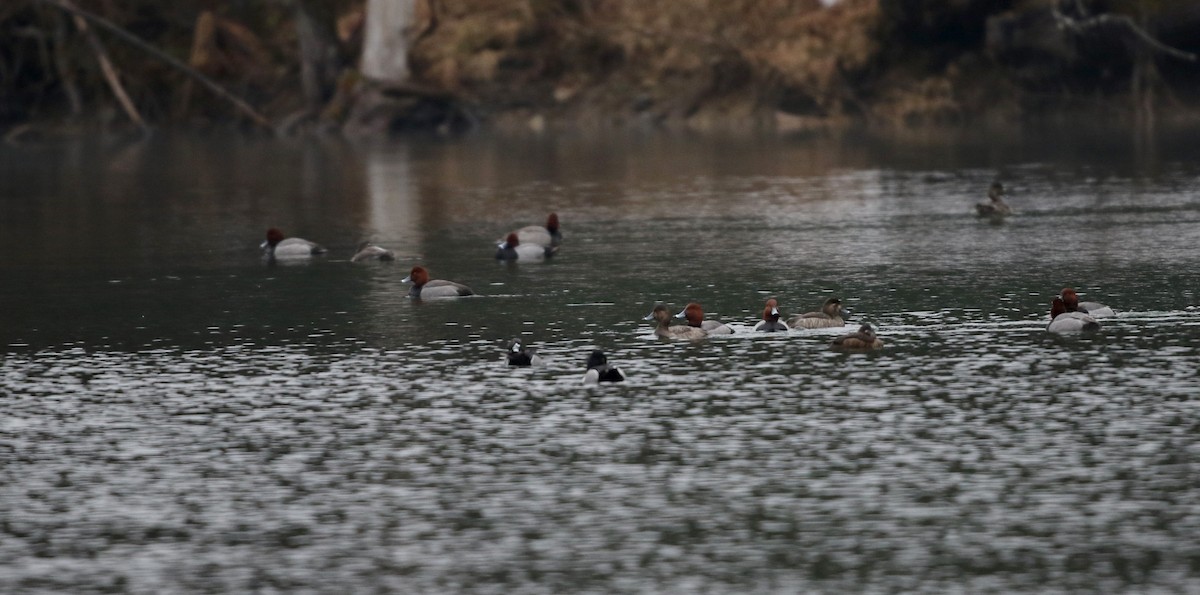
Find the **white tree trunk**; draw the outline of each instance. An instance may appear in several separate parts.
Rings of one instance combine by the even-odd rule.
[[[394,82],[402,82],[407,80],[409,74],[407,66],[407,41],[414,19],[415,0],[368,0],[366,12],[364,44],[362,54],[361,70],[363,75],[371,79]]]

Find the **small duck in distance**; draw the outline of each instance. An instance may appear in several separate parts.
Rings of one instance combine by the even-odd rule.
[[[413,285],[408,294],[410,298],[421,299],[466,296],[474,295],[473,291],[467,286],[447,280],[431,280],[428,271],[423,266],[417,265],[412,268],[409,276],[401,281],[406,283],[411,282]]]
[[[884,344],[882,340],[878,338],[874,329],[870,324],[862,324],[858,331],[838,337],[831,342],[831,349],[838,351],[851,352],[861,352],[877,350],[882,348]]]
[[[698,340],[707,338],[709,333],[702,328],[690,326],[671,326],[672,315],[666,306],[658,303],[654,308],[651,313],[644,317],[644,320],[653,320],[657,322],[655,335],[660,338],[676,340]]]
[[[789,326],[780,320],[781,314],[778,308],[778,301],[774,298],[770,298],[766,302],[762,316],[762,320],[754,327],[754,331],[765,332],[785,332],[789,330]]]
[[[1081,312],[1087,314],[1093,318],[1100,318],[1115,316],[1115,311],[1110,307],[1101,303],[1092,301],[1084,302],[1080,302],[1076,291],[1070,287],[1061,289],[1060,296],[1068,312]]]
[[[351,259],[351,262],[361,262],[374,260],[379,261],[391,261],[395,260],[395,256],[392,251],[373,244],[369,242],[362,242],[358,247],[357,251]]]
[[[809,312],[794,316],[786,322],[792,328],[814,329],[819,328],[833,328],[845,326],[844,318],[849,316],[849,312],[843,308],[839,297],[829,297],[823,304],[821,311],[817,312]]]
[[[495,258],[502,261],[541,261],[553,255],[559,249],[555,246],[521,243],[518,233],[514,232],[508,234],[504,242],[499,243]]]
[[[1094,332],[1100,330],[1100,323],[1086,313],[1075,311],[1069,311],[1068,306],[1061,295],[1057,295],[1052,299],[1051,314],[1051,320],[1047,327],[1048,332],[1059,334],[1086,332]]]
[[[689,326],[702,329],[710,335],[717,335],[734,334],[733,329],[725,324],[715,320],[705,320],[703,308],[698,303],[692,302],[687,305],[682,311],[675,315],[676,318],[683,318],[687,320]]]
[[[546,247],[558,247],[561,243],[563,238],[560,229],[558,213],[552,212],[547,217],[546,226],[527,226],[511,232],[517,234],[517,238],[521,244],[534,245]]]
[[[978,216],[983,217],[1002,218],[1012,214],[1012,209],[1002,198],[1007,194],[1002,184],[998,182],[993,182],[989,188],[988,193],[989,202],[976,203],[975,208]]]
[[[597,384],[601,382],[622,382],[627,378],[620,369],[607,363],[607,356],[600,350],[594,350],[589,357],[587,363],[587,369],[583,381],[586,384]]]
[[[507,360],[509,366],[518,366],[525,367],[539,365],[542,363],[541,357],[536,354],[536,349],[523,346],[519,339],[513,339],[509,344],[507,352]]]
[[[266,233],[266,240],[259,246],[264,250],[264,254],[269,260],[282,259],[293,259],[310,258],[314,255],[326,253],[326,249],[318,244],[301,238],[285,238],[283,232],[277,228],[269,228]]]

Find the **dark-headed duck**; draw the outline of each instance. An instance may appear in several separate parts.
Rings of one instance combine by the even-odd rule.
[[[989,201],[975,204],[975,208],[978,216],[983,217],[993,217],[1000,218],[1012,214],[1012,209],[1003,199],[1006,193],[1002,185],[998,182],[993,182],[989,188],[988,195]]]
[[[701,328],[706,331],[709,335],[717,335],[730,334],[734,333],[733,329],[725,324],[715,320],[705,320],[703,308],[697,303],[692,303],[688,304],[682,311],[675,315],[676,318],[683,318],[687,320],[689,326],[696,328]]]
[[[656,336],[667,339],[690,340],[697,340],[706,338],[709,333],[702,328],[689,326],[670,326],[672,316],[665,305],[660,304],[655,306],[652,312],[643,318],[646,320],[655,320],[657,324],[655,331]]]
[[[325,253],[325,248],[313,242],[299,238],[285,238],[283,232],[276,228],[269,228],[266,233],[266,239],[260,246],[264,251],[265,256],[270,259],[290,259],[309,258],[315,255]]]
[[[519,339],[513,339],[509,344],[507,352],[507,360],[509,366],[528,366],[541,364],[541,359],[536,353],[536,349],[523,346]]]
[[[810,312],[794,316],[788,321],[788,325],[793,328],[801,328],[808,329],[841,327],[845,325],[844,317],[850,314],[843,308],[840,298],[836,297],[826,299],[820,312]]]
[[[541,261],[548,257],[553,255],[557,248],[553,246],[546,246],[529,243],[522,243],[517,232],[508,234],[504,242],[499,245],[495,256],[496,260],[511,261]]]
[[[762,316],[762,320],[754,327],[755,331],[768,332],[789,331],[789,326],[780,320],[781,314],[778,308],[778,304],[776,298],[770,298],[766,302]]]
[[[1097,302],[1080,302],[1076,291],[1072,288],[1063,288],[1060,295],[1068,312],[1081,312],[1087,314],[1093,318],[1101,318],[1114,316],[1115,312],[1111,307]]]
[[[430,280],[428,271],[423,266],[417,265],[412,268],[409,276],[401,282],[411,282],[413,286],[408,293],[410,297],[420,299],[447,297],[467,296],[474,295],[473,291],[465,285],[445,280]]]
[[[1061,296],[1053,296],[1051,311],[1051,320],[1047,327],[1048,332],[1061,334],[1065,333],[1092,332],[1100,330],[1100,324],[1092,317],[1085,313],[1076,311],[1070,311],[1068,306]]]
[[[625,380],[625,375],[618,367],[608,365],[606,355],[600,350],[594,350],[589,357],[587,363],[587,370],[583,380],[585,384],[596,384],[602,382],[620,382]]]
[[[883,348],[883,341],[877,337],[873,328],[868,324],[862,324],[857,332],[852,333],[840,336],[831,342],[831,348],[840,351],[871,351]]]

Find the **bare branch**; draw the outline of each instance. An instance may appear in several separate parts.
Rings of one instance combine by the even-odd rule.
[[[65,11],[74,16],[80,17],[97,26],[104,29],[140,49],[156,57],[201,83],[211,91],[233,104],[235,108],[257,124],[266,128],[271,128],[270,122],[247,103],[223,88],[211,79],[172,56],[156,48],[144,40],[106,19],[88,11],[75,6],[68,0],[38,0],[41,2]]]
[[[1130,34],[1147,48],[1183,61],[1194,62],[1199,58],[1196,54],[1170,47],[1157,40],[1127,16],[1115,16],[1111,14],[1105,14],[1084,19],[1076,19],[1063,14],[1055,4],[1052,8],[1052,13],[1060,29],[1068,30],[1076,34],[1084,34],[1092,30],[1108,26]]]

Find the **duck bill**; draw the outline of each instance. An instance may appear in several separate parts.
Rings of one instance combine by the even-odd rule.
[[[675,315],[674,314],[674,318],[678,318],[681,319],[686,318],[686,308]]]
[[[410,276],[407,276],[400,282],[405,283],[411,283],[412,281],[412,279],[411,274]]]
[[[647,321],[655,319],[654,318],[654,313],[652,312],[644,316],[642,320],[647,320]]]
[[[260,249],[266,249],[269,245],[269,241],[264,240],[260,245]]]

